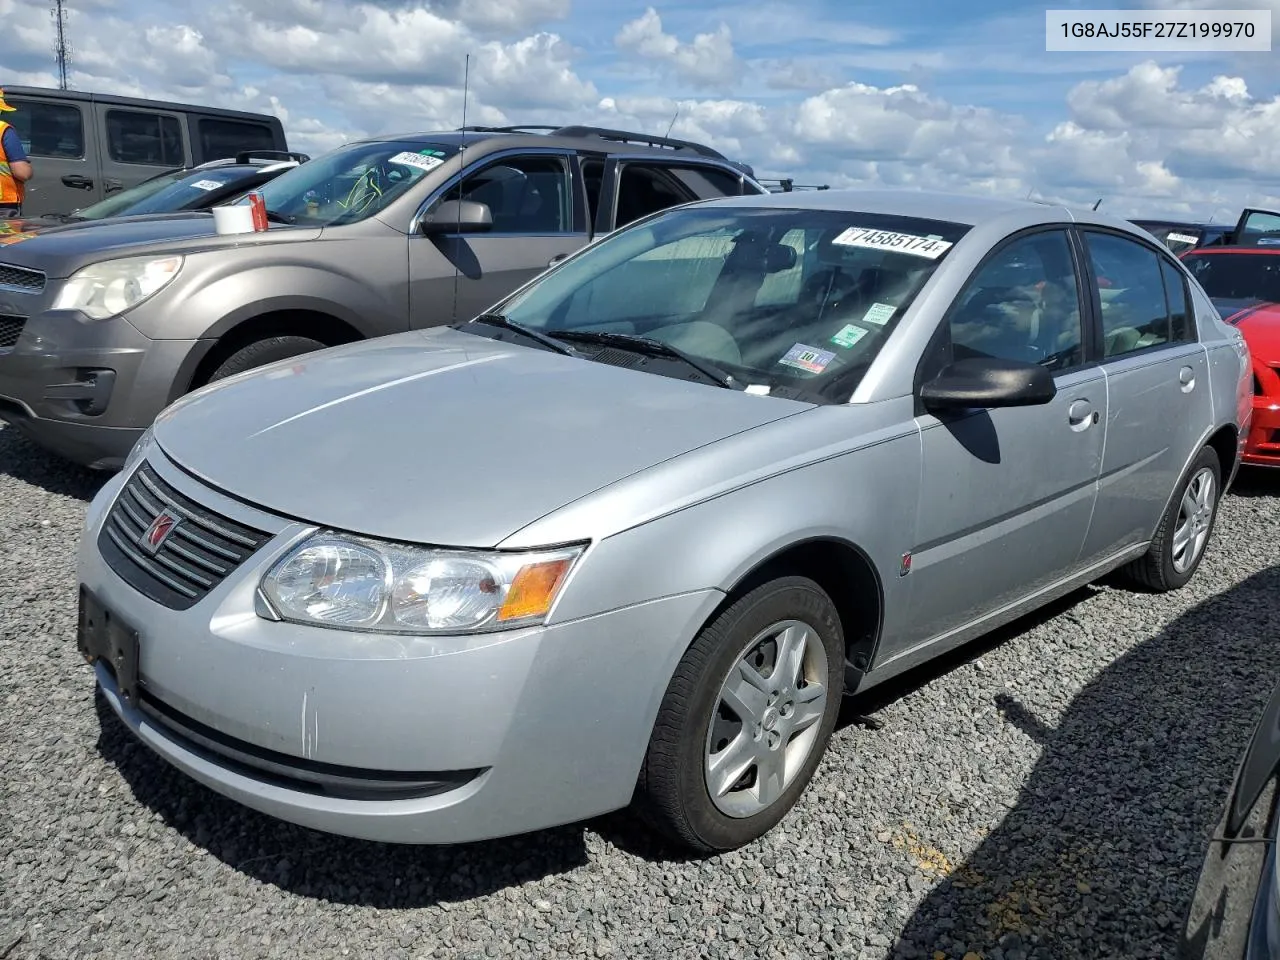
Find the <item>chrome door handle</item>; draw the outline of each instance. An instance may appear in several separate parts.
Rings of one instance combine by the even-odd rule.
[[[1196,381],[1193,369],[1188,366],[1183,366],[1179,373],[1179,380],[1182,392],[1187,393],[1194,389]]]
[[[1093,409],[1087,400],[1080,399],[1073,402],[1069,408],[1068,412],[1069,420],[1073,423],[1079,423],[1089,419]]]

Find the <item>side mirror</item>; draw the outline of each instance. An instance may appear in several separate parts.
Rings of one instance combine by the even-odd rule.
[[[1042,405],[1050,402],[1056,395],[1056,386],[1049,370],[1039,364],[998,358],[972,358],[953,362],[920,389],[920,397],[926,409],[931,410]]]
[[[427,234],[466,233],[491,231],[493,225],[491,209],[487,204],[471,201],[448,200],[440,203],[432,213],[421,222],[421,232]]]

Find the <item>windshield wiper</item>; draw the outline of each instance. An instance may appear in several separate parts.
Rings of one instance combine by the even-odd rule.
[[[491,313],[485,313],[477,316],[467,323],[480,323],[512,331],[533,341],[555,352],[570,356],[579,356],[578,352],[566,344],[543,333],[513,321],[501,314]],[[461,329],[468,324],[458,324],[453,328]]]
[[[597,331],[550,330],[550,334],[561,340],[577,341],[610,345],[651,355],[666,357],[679,360],[717,386],[730,389],[737,389],[733,376],[707,361],[696,358],[678,348],[657,339],[631,334]]]

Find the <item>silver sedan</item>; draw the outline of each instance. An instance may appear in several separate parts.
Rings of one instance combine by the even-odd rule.
[[[391,842],[466,842],[577,821],[633,804],[661,831],[697,852],[735,848],[773,829],[804,792],[830,739],[843,694],[863,691],[1118,568],[1143,590],[1176,590],[1193,577],[1211,535],[1219,497],[1235,475],[1252,405],[1248,350],[1175,258],[1146,232],[1108,215],[1041,204],[906,192],[854,191],[735,198],[675,208],[639,221],[564,261],[471,322],[343,346],[239,375],[168,407],[91,505],[80,552],[80,646],[112,708],[145,744],[198,781],[253,808],[324,831]]]

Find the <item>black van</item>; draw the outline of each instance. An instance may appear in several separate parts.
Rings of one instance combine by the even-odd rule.
[[[288,149],[281,121],[274,116],[219,108],[46,88],[4,86],[5,99],[17,112],[0,114],[0,118],[16,127],[35,168],[35,177],[28,183],[23,208],[24,217],[70,213],[162,172],[252,151],[284,151]]]

